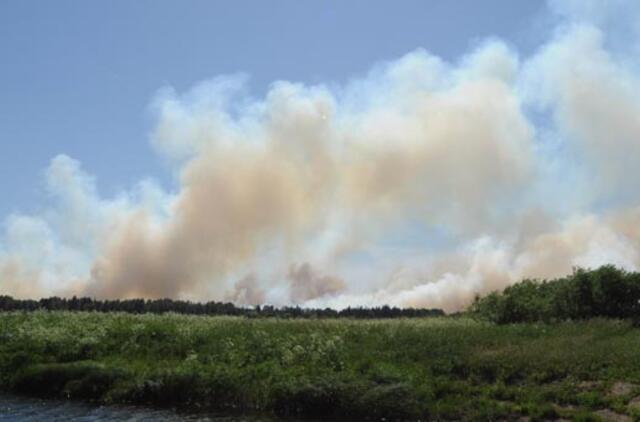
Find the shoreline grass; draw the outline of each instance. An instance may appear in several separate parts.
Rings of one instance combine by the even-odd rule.
[[[598,411],[607,410],[639,418],[639,410],[628,406],[629,401],[640,394],[640,330],[625,321],[599,319],[551,324],[518,324],[496,325],[462,317],[380,320],[290,320],[200,316],[37,311],[0,313],[0,386],[4,391],[46,397],[89,400],[104,403],[127,403],[241,413],[263,413],[282,417],[359,420],[516,420],[522,416],[535,420],[555,419],[598,420]],[[623,395],[611,391],[618,385],[626,385]]]

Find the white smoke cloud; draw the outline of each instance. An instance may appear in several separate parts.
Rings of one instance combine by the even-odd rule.
[[[284,81],[275,82],[262,100],[248,96],[245,76],[218,77],[181,95],[164,88],[152,104],[158,120],[150,143],[173,166],[178,188],[169,193],[152,181],[144,181],[114,198],[100,198],[95,181],[75,160],[63,155],[54,158],[45,174],[52,207],[39,215],[15,215],[8,217],[0,247],[0,292],[19,296],[86,294],[101,297],[170,297],[229,300],[245,304],[269,303],[317,306],[382,305],[441,307],[449,311],[461,309],[476,295],[499,289],[525,277],[552,277],[569,273],[573,266],[595,266],[609,262],[633,270],[640,264],[640,202],[635,189],[640,181],[640,88],[636,64],[617,46],[601,2],[549,3],[559,22],[547,41],[531,57],[521,57],[501,40],[489,39],[453,64],[420,50],[375,66],[368,75],[339,86],[310,86]],[[630,28],[624,32],[632,44],[639,40]],[[625,3],[631,17],[638,10]]]

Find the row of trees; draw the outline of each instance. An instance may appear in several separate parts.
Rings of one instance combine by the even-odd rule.
[[[440,316],[445,314],[441,309],[430,309],[400,308],[387,306],[367,308],[347,308],[339,311],[330,308],[318,309],[295,307],[280,307],[268,306],[242,307],[236,306],[232,303],[214,302],[199,303],[179,300],[165,299],[146,300],[142,299],[112,300],[99,300],[87,297],[73,297],[69,299],[57,297],[44,298],[39,300],[22,300],[13,298],[9,296],[0,296],[0,311],[32,311],[37,310],[60,311],[81,311],[143,313],[153,313],[158,314],[170,312],[199,315],[223,315],[253,317],[314,318],[387,318]]]
[[[594,270],[577,269],[569,276],[548,281],[526,280],[506,288],[502,293],[496,292],[475,300],[469,311],[478,317],[498,323],[533,322],[540,321],[544,322],[601,317],[639,320],[640,316],[640,272],[630,272],[608,265]]]

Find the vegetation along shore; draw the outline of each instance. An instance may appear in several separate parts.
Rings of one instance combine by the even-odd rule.
[[[564,278],[548,281],[524,281],[503,291],[480,298],[464,313],[453,316],[383,318],[293,318],[285,313],[275,318],[216,315],[183,315],[176,312],[141,313],[50,310],[38,305],[29,311],[9,309],[5,296],[0,317],[0,386],[3,391],[39,396],[87,400],[102,403],[132,403],[226,412],[257,413],[276,417],[357,420],[548,420],[640,420],[640,329],[636,328],[640,294],[640,275],[607,266],[593,271],[579,270]]]

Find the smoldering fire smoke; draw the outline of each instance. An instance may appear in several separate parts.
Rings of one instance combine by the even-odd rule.
[[[488,40],[453,64],[419,49],[396,60],[374,66],[368,74],[340,86],[311,86],[283,81],[275,82],[262,100],[246,96],[246,83],[242,76],[217,77],[181,95],[164,88],[154,102],[158,121],[151,141],[155,149],[174,166],[178,188],[169,191],[148,179],[112,199],[99,197],[95,181],[76,160],[62,154],[54,158],[46,172],[46,184],[54,203],[41,215],[9,215],[0,247],[0,292],[20,296],[85,294],[98,297],[159,297],[229,300],[242,304],[268,303],[342,307],[352,305],[427,306],[457,311],[477,295],[501,288],[525,277],[550,277],[566,274],[575,266],[592,267],[609,262],[636,271],[640,263],[640,201],[636,189],[640,178],[640,79],[627,48],[637,48],[640,37],[631,29],[624,34],[634,41],[620,48],[603,17],[566,6],[550,6],[560,13],[552,37],[529,57],[521,57],[501,40]]]

